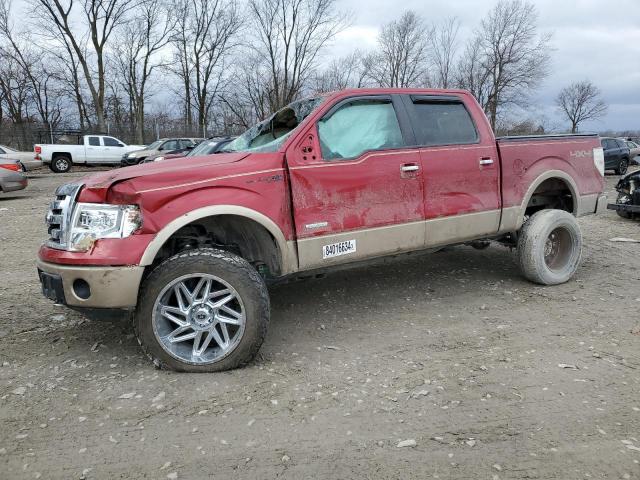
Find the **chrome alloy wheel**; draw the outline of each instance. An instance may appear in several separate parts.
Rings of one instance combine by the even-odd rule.
[[[56,167],[60,170],[63,171],[64,171],[69,168],[68,160],[64,158],[59,157],[55,162]]]
[[[220,278],[210,274],[196,273],[179,277],[167,285],[156,298],[152,314],[152,323],[153,331],[162,348],[169,354],[180,361],[191,364],[208,364],[217,362],[233,351],[239,343],[244,333],[246,320],[244,305],[237,291],[229,284]]]

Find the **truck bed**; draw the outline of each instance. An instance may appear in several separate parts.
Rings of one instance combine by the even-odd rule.
[[[586,197],[599,194],[603,189],[604,179],[599,173],[594,161],[594,149],[602,148],[597,134],[561,134],[552,135],[503,136],[496,139],[502,167],[502,199],[504,208],[520,205],[529,187],[536,178],[548,172],[563,172],[575,181],[575,196]]]

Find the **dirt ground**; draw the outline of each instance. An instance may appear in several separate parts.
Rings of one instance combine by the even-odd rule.
[[[34,264],[37,249],[46,236],[43,215],[57,185],[80,177],[84,172],[56,175],[40,172],[32,175],[27,191],[0,197],[0,478],[270,479],[363,478],[549,479],[640,478],[640,244],[610,242],[613,237],[640,238],[640,222],[622,220],[612,212],[580,219],[585,245],[583,264],[574,280],[559,287],[540,287],[524,281],[517,270],[514,253],[497,245],[481,251],[459,246],[434,254],[405,257],[377,266],[339,272],[318,280],[273,287],[271,327],[258,359],[246,368],[221,374],[189,375],[155,370],[139,348],[129,325],[91,322],[63,307],[55,306],[41,295]],[[617,177],[607,176],[610,197]]]

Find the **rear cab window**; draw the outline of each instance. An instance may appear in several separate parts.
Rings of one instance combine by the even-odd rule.
[[[88,142],[90,146],[100,146],[100,138],[98,137],[91,136],[89,137],[88,138]]]
[[[479,143],[479,134],[473,119],[461,99],[457,97],[433,96],[412,96],[408,98],[407,104],[411,111],[412,122],[418,144],[424,146],[459,145]]]

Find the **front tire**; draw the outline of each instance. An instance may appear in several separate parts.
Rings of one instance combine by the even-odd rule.
[[[517,249],[519,266],[524,276],[532,282],[544,285],[554,285],[566,282],[574,275],[580,263],[582,248],[582,234],[574,215],[562,210],[542,210],[532,215],[525,223],[519,233]]]
[[[70,171],[72,163],[70,158],[66,156],[60,155],[53,158],[49,166],[51,170],[55,173],[65,173]]]
[[[213,372],[233,369],[244,365],[255,357],[266,335],[270,309],[268,293],[263,279],[247,261],[238,256],[222,250],[203,248],[180,253],[162,262],[145,280],[140,292],[138,308],[134,317],[134,329],[140,345],[157,367],[186,372]]]

